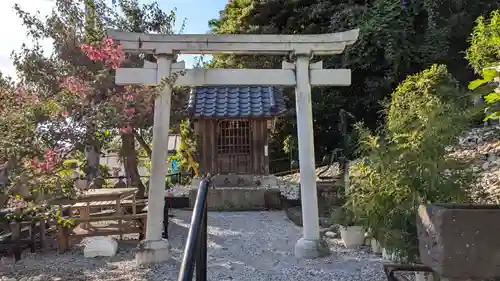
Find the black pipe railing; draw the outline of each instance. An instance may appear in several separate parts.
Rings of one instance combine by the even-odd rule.
[[[196,281],[207,281],[207,198],[210,181],[208,180],[202,180],[200,183],[192,214],[191,223],[188,234],[183,257],[178,278],[178,281],[192,281],[195,268],[196,268]]]

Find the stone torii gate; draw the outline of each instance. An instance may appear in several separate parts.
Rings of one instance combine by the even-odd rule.
[[[147,53],[157,55],[157,64],[146,62],[143,68],[119,68],[116,73],[116,83],[120,85],[131,85],[136,84],[158,85],[163,78],[168,78],[177,72],[185,72],[172,81],[174,85],[193,86],[257,85],[295,87],[299,156],[301,195],[303,223],[303,237],[298,240],[295,246],[295,255],[304,258],[315,258],[324,253],[320,241],[316,184],[311,95],[311,86],[349,86],[351,82],[351,71],[347,69],[322,69],[322,62],[311,64],[310,60],[313,55],[319,56],[341,54],[347,45],[353,44],[358,39],[359,29],[338,33],[314,35],[157,35],[123,32],[111,30],[107,33],[110,38],[120,43],[124,51],[130,53]],[[166,162],[171,103],[172,84],[166,84],[155,101],[152,153],[152,166],[150,179],[148,214],[146,240],[142,241],[141,248],[137,255],[137,262],[143,264],[162,261],[169,258],[169,243],[161,237],[163,215],[165,178],[167,171]],[[283,69],[185,69],[184,62],[173,63],[175,54],[254,54],[287,55],[293,58],[293,63],[283,62]]]

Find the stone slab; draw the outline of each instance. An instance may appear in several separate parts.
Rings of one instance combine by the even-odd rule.
[[[441,276],[446,278],[466,280],[470,279],[483,280],[500,276],[500,205],[468,205],[434,204],[419,206],[417,218],[420,257],[423,264],[430,267]]]

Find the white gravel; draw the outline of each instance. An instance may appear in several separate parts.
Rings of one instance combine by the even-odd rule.
[[[333,254],[327,257],[313,260],[300,260],[295,258],[293,254],[294,245],[301,233],[301,228],[286,220],[283,212],[209,212],[209,250],[208,254],[209,264],[208,280],[221,281],[262,281],[277,281],[281,280],[292,281],[313,281],[317,280],[342,281],[381,281],[385,279],[382,269],[382,259],[363,250],[346,250],[335,240],[330,241]],[[172,249],[173,259],[167,263],[140,269],[134,261],[134,249],[137,241],[120,241],[120,252],[113,258],[84,259],[81,248],[76,248],[73,252],[60,255],[53,252],[33,254],[26,253],[22,260],[15,265],[8,262],[0,265],[0,280],[21,280],[25,281],[46,280],[98,280],[115,281],[164,280],[173,281],[177,280],[178,269],[189,225],[191,212],[174,210],[169,232]]]

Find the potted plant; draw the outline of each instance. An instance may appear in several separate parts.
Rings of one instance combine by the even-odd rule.
[[[347,204],[343,205],[335,210],[333,220],[339,225],[340,233],[341,238],[345,247],[349,249],[358,247],[363,245],[365,240],[365,234],[364,227],[357,225],[357,221],[353,211]]]

